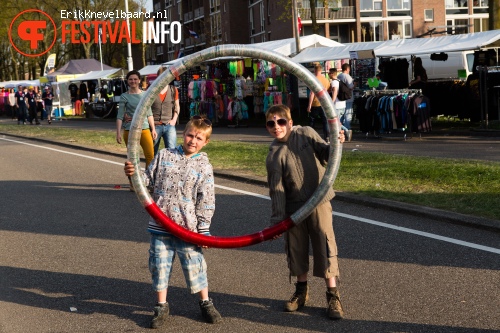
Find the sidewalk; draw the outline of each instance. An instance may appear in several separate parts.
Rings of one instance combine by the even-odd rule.
[[[345,192],[336,191],[336,200],[382,209],[434,219],[439,221],[462,225],[496,232],[500,232],[500,221],[478,217],[427,207],[381,199],[368,197]],[[11,134],[0,133],[0,135],[6,135],[23,139],[53,144],[63,147],[108,155],[126,159],[126,154],[117,153],[81,146],[42,139],[11,135]],[[250,175],[245,175],[224,170],[214,170],[215,176],[253,184],[261,186],[267,186],[267,182],[266,177],[261,177]],[[352,142],[344,144],[344,149],[350,149],[349,145],[360,146],[370,146],[370,141],[356,141],[360,138],[357,138]],[[268,136],[264,136],[253,134],[251,142],[270,142]],[[460,138],[460,141],[465,140],[470,140],[470,138]],[[236,132],[229,136],[239,135]],[[257,131],[261,130],[255,128],[252,132]],[[458,145],[463,149],[463,144]],[[237,142],[242,140],[233,140]],[[438,151],[437,153],[443,157]],[[495,156],[499,158],[499,154]],[[498,148],[500,149],[500,143]]]

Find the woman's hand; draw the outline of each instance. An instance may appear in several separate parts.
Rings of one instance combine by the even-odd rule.
[[[124,169],[125,175],[129,177],[133,175],[135,173],[135,169],[134,166],[131,161],[126,161],[125,164]]]
[[[341,144],[345,142],[345,135],[344,130],[341,130],[339,133],[339,134],[338,138]]]

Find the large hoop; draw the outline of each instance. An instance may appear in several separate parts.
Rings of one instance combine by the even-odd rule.
[[[157,78],[141,99],[134,114],[129,134],[128,157],[133,164],[136,170],[140,170],[140,138],[142,130],[142,124],[145,119],[147,110],[152,104],[155,98],[164,87],[188,69],[198,65],[205,61],[221,57],[232,56],[266,60],[280,66],[304,82],[311,91],[317,96],[326,115],[328,122],[330,142],[330,151],[328,163],[325,173],[318,187],[309,200],[291,216],[280,223],[256,233],[247,235],[230,237],[206,236],[192,232],[178,225],[165,215],[152,199],[138,172],[132,176],[132,182],[138,199],[151,216],[171,233],[185,241],[200,245],[221,248],[234,248],[247,246],[259,243],[280,234],[303,221],[322,200],[334,182],[337,175],[342,153],[341,145],[337,137],[340,130],[338,115],[334,107],[332,99],[322,85],[308,69],[275,52],[264,50],[248,45],[227,44],[212,47],[184,57],[176,62]]]

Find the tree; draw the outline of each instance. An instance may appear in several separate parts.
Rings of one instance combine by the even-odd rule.
[[[291,2],[295,0],[279,0],[277,3],[285,9],[278,19],[284,21],[288,20],[292,18],[291,7],[292,9]],[[317,24],[316,11],[316,0],[303,0],[305,1],[309,1],[311,14],[312,28],[314,34],[317,34],[319,31],[319,25]],[[323,2],[323,6],[327,8],[328,2],[329,1],[325,0]],[[307,20],[310,18],[304,17],[302,17],[303,20]]]
[[[488,0],[489,12],[489,30],[493,30],[500,29],[500,4],[498,0]]]

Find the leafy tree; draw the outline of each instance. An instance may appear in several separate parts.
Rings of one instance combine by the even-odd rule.
[[[500,29],[500,2],[497,0],[490,0],[488,1],[489,11],[489,30],[493,30]]]
[[[286,21],[292,19],[293,16],[292,11],[292,0],[278,0],[278,5],[282,6],[283,10],[282,14],[277,18],[282,21]],[[316,0],[303,0],[305,1],[309,1],[311,10],[311,16],[313,33],[315,33],[315,34],[319,31],[319,27],[317,23],[316,14]],[[300,18],[303,20],[307,20],[310,18],[304,17]],[[325,4],[328,1],[324,1]]]

